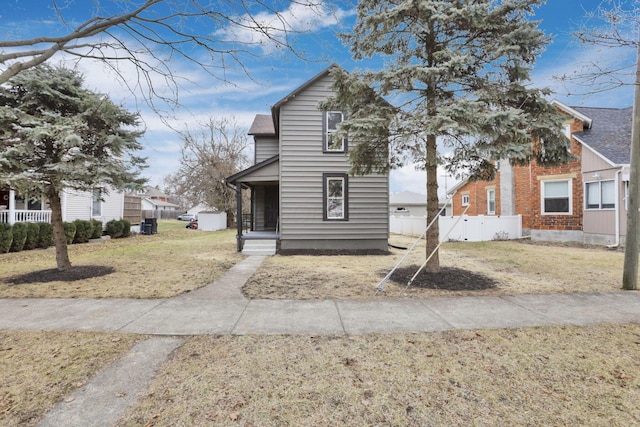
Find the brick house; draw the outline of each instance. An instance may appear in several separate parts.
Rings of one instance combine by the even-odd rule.
[[[571,151],[579,159],[556,167],[539,166],[535,161],[527,166],[511,166],[508,161],[501,161],[496,164],[498,171],[493,181],[463,181],[451,189],[450,194],[456,193],[453,202],[453,215],[459,215],[469,205],[468,215],[522,215],[522,230],[536,240],[570,241],[594,244],[616,245],[623,242],[626,231],[626,212],[625,205],[629,174],[632,108],[616,109],[584,107],[569,107],[554,100],[552,104],[567,116],[563,126],[565,134],[571,139]]]

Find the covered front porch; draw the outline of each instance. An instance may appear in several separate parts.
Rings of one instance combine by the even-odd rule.
[[[235,189],[236,193],[237,213],[237,250],[242,252],[246,241],[263,241],[272,240],[276,244],[280,237],[279,232],[280,221],[279,208],[279,166],[278,155],[257,164],[226,179],[227,184]],[[242,190],[250,190],[250,204],[248,213],[244,213],[247,209],[243,205]]]
[[[46,203],[42,200],[19,197],[14,190],[1,189],[0,192],[0,223],[14,224],[20,222],[51,222],[51,210],[47,209]]]

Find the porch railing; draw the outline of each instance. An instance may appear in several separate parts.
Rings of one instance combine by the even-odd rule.
[[[44,222],[51,223],[51,211],[31,210],[17,210],[13,211],[14,215],[14,221],[10,221],[10,210],[0,210],[0,223],[21,222]]]

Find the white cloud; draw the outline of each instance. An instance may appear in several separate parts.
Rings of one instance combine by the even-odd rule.
[[[255,14],[242,16],[238,18],[244,25],[240,26],[229,26],[216,32],[217,35],[225,36],[229,39],[242,44],[253,45],[262,49],[263,53],[270,53],[287,44],[287,36],[298,33],[311,33],[329,27],[339,25],[345,18],[353,15],[355,11],[347,11],[340,9],[333,9],[323,1],[303,0],[298,2],[292,2],[287,10],[281,11],[260,12]]]

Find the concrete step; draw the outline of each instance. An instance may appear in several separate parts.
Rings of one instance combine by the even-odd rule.
[[[269,240],[257,239],[248,239],[250,240],[245,240],[242,252],[243,255],[254,256],[270,256],[275,255],[276,251],[276,239]]]

